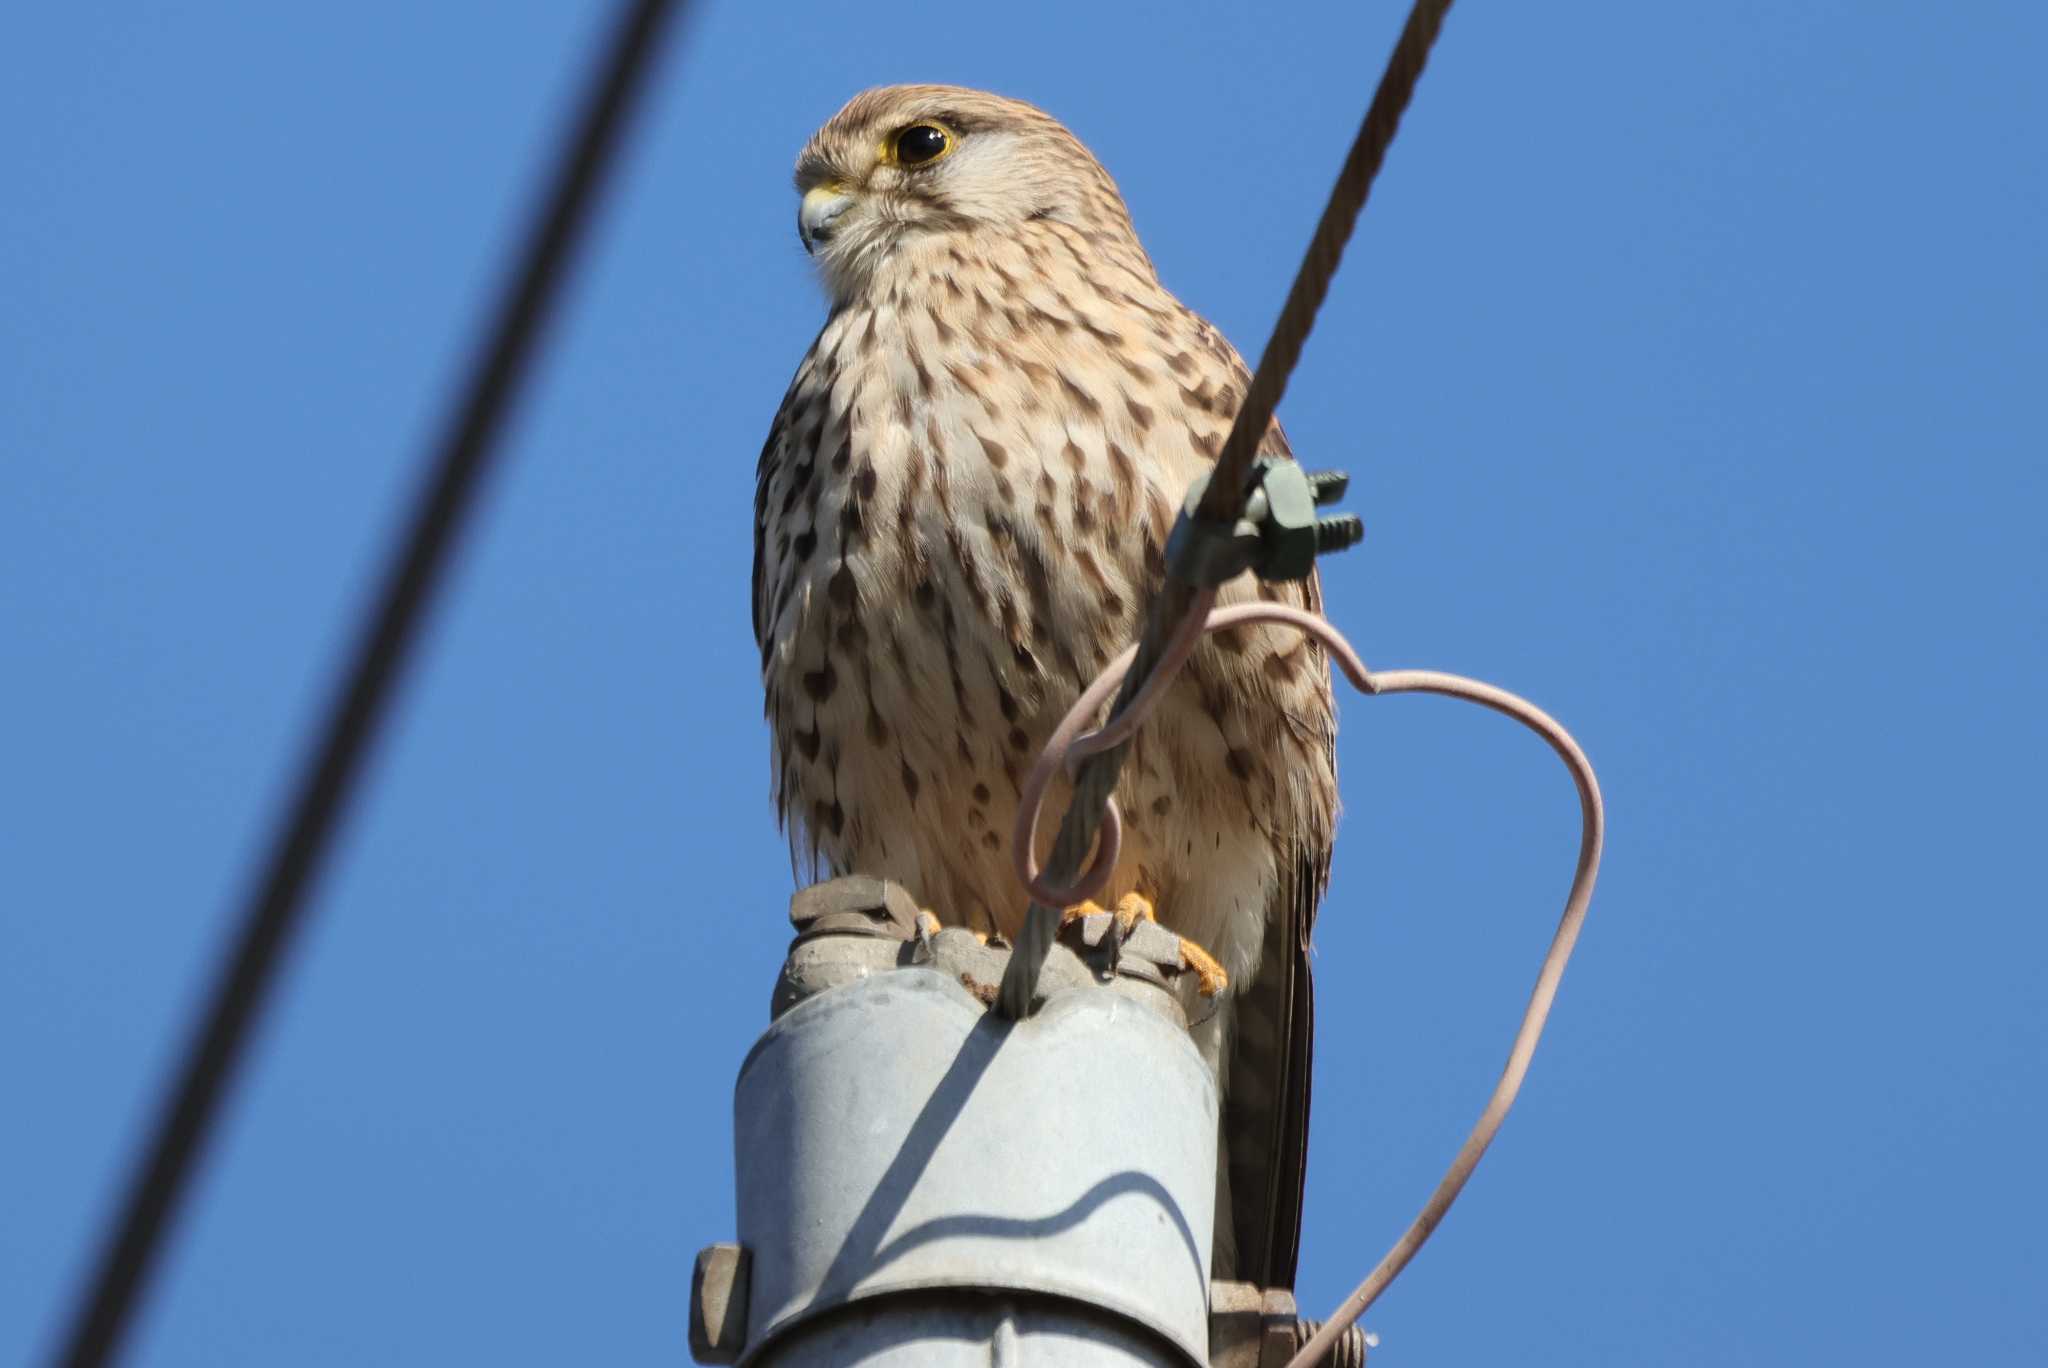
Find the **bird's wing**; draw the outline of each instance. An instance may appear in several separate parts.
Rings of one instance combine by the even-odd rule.
[[[1249,985],[1234,995],[1223,1064],[1219,1152],[1226,1168],[1229,1211],[1217,1214],[1231,1223],[1236,1258],[1235,1277],[1265,1288],[1292,1288],[1297,1268],[1307,1156],[1314,1026],[1313,984],[1310,956],[1315,918],[1329,875],[1335,801],[1334,782],[1323,822],[1305,824],[1280,838],[1289,842],[1278,858],[1280,876],[1265,918],[1258,966]],[[1319,749],[1334,781],[1334,718],[1327,664],[1313,642],[1309,651],[1321,676],[1319,697],[1305,712],[1286,719],[1297,738]],[[1305,581],[1269,586],[1278,598],[1320,614],[1323,607],[1320,575],[1312,573]],[[1214,352],[1228,364],[1241,390],[1251,379],[1240,358],[1214,330],[1204,326]],[[1284,431],[1276,419],[1259,449],[1262,455],[1294,459]]]

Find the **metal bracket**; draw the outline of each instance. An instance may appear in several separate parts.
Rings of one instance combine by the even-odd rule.
[[[823,935],[860,935],[903,941],[914,939],[919,931],[917,902],[898,884],[869,876],[850,875],[815,884],[798,891],[791,899],[789,917],[798,940]]]
[[[693,1359],[700,1364],[721,1365],[736,1363],[745,1348],[751,1260],[745,1247],[729,1242],[710,1245],[698,1253],[693,1273],[688,1336]]]
[[[1209,1350],[1210,1368],[1283,1368],[1319,1328],[1321,1323],[1300,1318],[1292,1289],[1269,1289],[1242,1282],[1215,1280],[1210,1284]],[[1369,1343],[1363,1331],[1354,1325],[1336,1342],[1323,1368],[1365,1368]]]
[[[1266,1289],[1245,1283],[1218,1280],[1210,1283],[1209,1368],[1282,1368],[1316,1331],[1317,1323],[1300,1319],[1291,1289]],[[702,1364],[733,1364],[747,1351],[746,1332],[751,1261],[745,1248],[732,1242],[707,1246],[697,1256],[692,1285],[689,1337],[693,1359]],[[1369,1342],[1356,1326],[1336,1343],[1327,1368],[1365,1368]]]
[[[955,927],[935,930],[911,893],[894,882],[866,875],[846,875],[809,886],[792,896],[789,916],[795,935],[770,1002],[771,1020],[807,997],[867,976],[919,964],[941,970],[984,1001],[992,1000],[1011,953],[1008,943]],[[1149,1005],[1184,1027],[1187,1023],[1177,986],[1187,969],[1182,965],[1178,938],[1155,923],[1141,920],[1126,934],[1118,934],[1114,915],[1106,912],[1070,922],[1060,930],[1044,983],[1046,993],[1095,984]]]

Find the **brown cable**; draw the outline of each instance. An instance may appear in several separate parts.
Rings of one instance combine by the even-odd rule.
[[[631,0],[620,5],[608,45],[564,138],[549,186],[444,433],[440,435],[403,540],[395,547],[376,601],[259,872],[214,983],[201,1024],[188,1043],[98,1253],[56,1360],[72,1368],[108,1363],[117,1353],[219,1115],[290,945],[306,917],[310,891],[390,704],[459,535],[500,449],[497,439],[527,376],[624,134],[636,95],[647,85],[659,41],[682,0]]]
[[[1230,527],[1243,512],[1251,463],[1266,433],[1424,66],[1452,0],[1415,0],[1345,161],[1197,509],[1197,517],[1215,526]],[[1041,877],[1026,879],[1027,887],[1062,889],[1072,886],[1098,842],[1098,828],[1107,818],[1127,747],[1127,739],[1085,757],[1074,777],[1073,794]],[[1156,669],[1175,629],[1189,618],[1196,586],[1170,572],[1152,599],[1131,667],[1111,715],[1124,713]],[[1001,983],[996,1010],[1015,1020],[1027,1015],[1063,904],[1038,900],[1034,896]]]
[[[1452,0],[1416,0],[1387,64],[1366,115],[1349,152],[1222,451],[1197,513],[1211,523],[1229,527],[1244,510],[1247,477],[1354,229]]]

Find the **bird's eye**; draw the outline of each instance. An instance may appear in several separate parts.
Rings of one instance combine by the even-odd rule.
[[[931,124],[914,124],[897,132],[894,142],[895,159],[900,165],[915,166],[932,162],[951,150],[953,139],[945,129]]]

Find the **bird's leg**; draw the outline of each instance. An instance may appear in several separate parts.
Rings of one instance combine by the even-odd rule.
[[[1203,997],[1214,997],[1227,987],[1228,975],[1221,963],[1203,947],[1185,937],[1178,936],[1182,967],[1196,973],[1198,990]],[[1158,922],[1156,911],[1152,902],[1138,892],[1126,893],[1118,902],[1114,914],[1118,934],[1114,945],[1119,946],[1140,920]],[[1062,926],[1108,910],[1090,900],[1065,909],[1062,914]]]
[[[1119,900],[1113,914],[1119,935],[1126,938],[1140,919],[1157,923],[1157,917],[1151,902],[1140,894],[1133,892],[1125,895]],[[1106,914],[1111,912],[1091,899],[1065,909],[1062,914],[1061,926],[1095,915]]]
[[[946,927],[934,911],[928,908],[919,910],[918,919],[918,928],[921,938],[929,940]],[[991,933],[985,929],[977,929],[969,927],[959,929],[965,929],[983,944],[988,944]]]
[[[1151,901],[1139,893],[1131,892],[1123,896],[1118,902],[1115,914],[1120,931],[1127,937],[1140,919],[1157,923],[1156,911]]]
[[[1108,947],[1110,960],[1110,972],[1115,973],[1119,965],[1122,944],[1136,918],[1124,916],[1121,902],[1115,916],[1116,933],[1108,938]],[[1109,910],[1090,899],[1063,909],[1060,924],[1062,929],[1068,925],[1099,914],[1107,914]]]
[[[1204,948],[1186,937],[1178,937],[1182,967],[1193,971],[1197,976],[1198,990],[1203,997],[1214,997],[1228,985],[1228,975],[1221,963]],[[1150,900],[1133,891],[1119,901],[1116,912],[1117,922],[1121,932],[1126,936],[1140,919],[1157,922],[1156,910]]]
[[[1068,925],[1091,916],[1105,913],[1107,910],[1092,900],[1088,900],[1068,907],[1062,911],[1060,924],[1062,928]]]
[[[1196,973],[1198,990],[1202,997],[1214,998],[1228,986],[1228,975],[1221,963],[1203,947],[1185,937],[1178,937],[1183,966]]]

